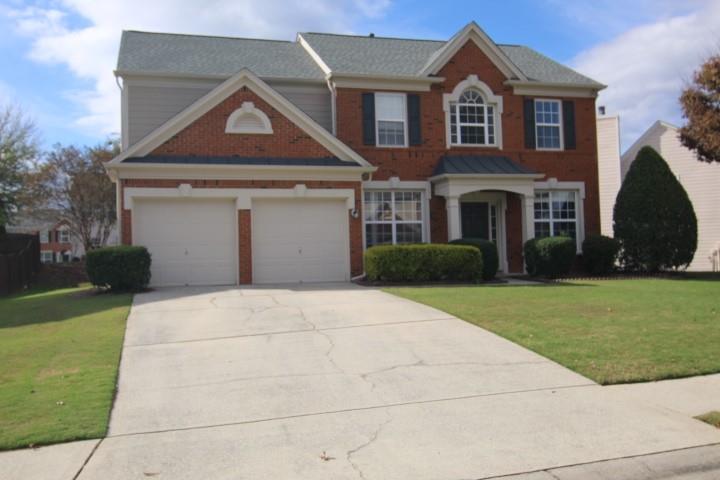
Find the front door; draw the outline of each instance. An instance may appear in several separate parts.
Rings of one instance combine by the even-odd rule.
[[[461,229],[463,238],[476,238],[490,240],[490,224],[489,203],[485,202],[463,202],[461,205]]]

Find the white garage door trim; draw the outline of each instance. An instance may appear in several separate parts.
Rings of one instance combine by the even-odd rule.
[[[350,280],[349,214],[341,199],[270,199],[253,200],[252,211],[252,260],[253,284],[342,282]],[[317,224],[305,221],[318,219]],[[281,240],[271,247],[272,242]],[[298,254],[294,255],[297,244]],[[330,238],[333,232],[338,235]],[[287,242],[282,242],[286,238],[291,240]],[[317,260],[319,255],[324,260]]]
[[[202,198],[166,197],[164,198],[148,198],[138,199],[133,209],[132,222],[132,236],[133,244],[147,246],[153,256],[151,286],[215,285],[237,285],[239,279],[238,256],[238,224],[237,211],[231,198]],[[228,242],[221,242],[220,248],[202,248],[203,239],[193,242],[191,235],[187,235],[188,243],[183,246],[183,242],[172,242],[173,238],[183,238],[183,233],[169,231],[163,233],[163,225],[183,225],[186,221],[191,227],[194,222],[186,217],[180,222],[171,222],[173,214],[180,214],[183,209],[198,209],[203,221],[211,218],[213,213],[220,213],[211,224],[194,233],[204,236],[216,234],[214,241],[218,240],[217,234],[224,238],[231,237]],[[158,272],[160,254],[158,249],[168,253],[174,247],[185,249],[185,254],[201,251],[195,265],[191,262],[183,267],[182,261],[176,260],[183,255],[172,255],[167,264],[162,264],[165,270],[162,274]],[[217,269],[204,273],[197,266],[207,262],[216,264],[231,261],[230,268]],[[152,224],[153,236],[148,233],[149,228],[139,225],[149,219],[144,216],[149,215]],[[161,209],[163,212],[153,212],[150,208]],[[213,252],[217,257],[203,259],[203,255],[212,257]],[[154,242],[159,242],[160,247],[153,247]],[[179,211],[173,211],[173,207],[178,207]],[[195,250],[193,243],[199,245]]]

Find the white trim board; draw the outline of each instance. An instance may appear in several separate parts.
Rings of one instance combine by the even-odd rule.
[[[106,168],[110,170],[123,168],[122,161],[133,156],[144,156],[149,154],[168,140],[215,107],[232,94],[242,87],[247,87],[294,123],[341,160],[356,163],[362,166],[373,168],[366,160],[326,130],[283,96],[258,77],[248,69],[242,69],[236,74],[193,103],[142,139],[134,144],[107,164]]]
[[[134,198],[220,198],[235,199],[237,210],[251,210],[252,200],[257,199],[309,198],[314,199],[345,199],[347,209],[352,211],[355,207],[355,191],[351,189],[311,189],[302,184],[298,184],[293,188],[284,189],[220,188],[194,188],[189,184],[182,184],[175,188],[155,188],[129,187],[124,189],[124,208],[132,211]]]

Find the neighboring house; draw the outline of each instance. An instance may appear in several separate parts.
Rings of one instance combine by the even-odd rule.
[[[152,284],[169,285],[346,281],[363,273],[363,251],[370,246],[393,243],[442,242],[462,237],[488,238],[498,244],[501,272],[523,272],[522,242],[532,237],[565,234],[575,237],[579,249],[586,234],[600,233],[595,101],[600,84],[524,46],[496,44],[473,22],[446,41],[300,33],[294,42],[124,31],[116,74],[122,81],[122,153],[106,166],[118,189],[118,212],[122,243],[146,245],[152,254]]]
[[[69,262],[74,258],[79,258],[81,255],[82,244],[73,237],[66,222],[65,221],[47,220],[31,218],[24,218],[7,228],[9,232],[16,233],[39,234],[41,263],[62,263]]]
[[[597,121],[598,163],[601,234],[613,237],[613,212],[616,199],[622,181],[620,167],[620,149],[619,116],[600,116]]]
[[[696,154],[682,145],[679,138],[678,128],[666,122],[657,121],[622,155],[621,164],[622,178],[626,175],[630,166],[643,146],[649,146],[655,149],[665,160],[687,192],[695,210],[698,226],[698,244],[694,259],[688,269],[692,271],[720,271],[720,164],[702,162],[698,160]]]
[[[82,241],[72,234],[68,223],[64,220],[48,220],[52,215],[41,218],[21,218],[12,225],[7,228],[10,233],[17,233],[38,234],[40,242],[41,263],[66,263],[84,257],[85,251]],[[109,237],[107,245],[118,244],[117,230],[115,227]],[[100,242],[98,238],[98,246]]]

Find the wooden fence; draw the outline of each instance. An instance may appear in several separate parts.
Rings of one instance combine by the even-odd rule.
[[[0,237],[0,295],[6,295],[24,289],[34,280],[40,269],[40,243],[38,235],[14,234],[8,234]]]

